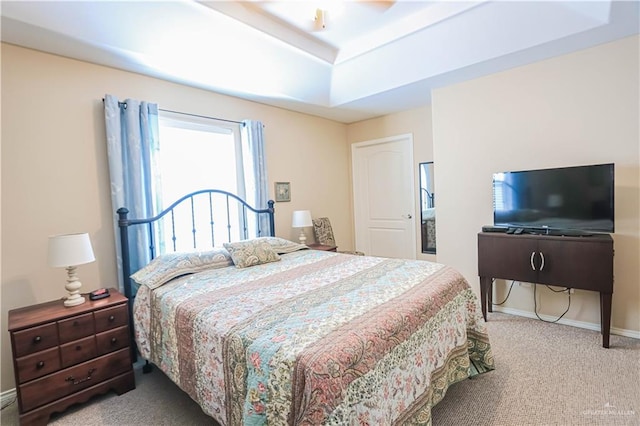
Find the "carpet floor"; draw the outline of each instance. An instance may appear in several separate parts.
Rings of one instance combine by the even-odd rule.
[[[433,426],[501,425],[640,425],[640,340],[612,335],[609,350],[601,347],[601,336],[598,332],[499,313],[492,313],[488,325],[496,366],[495,370],[451,386],[445,397],[432,411]],[[183,392],[156,369],[150,374],[142,374],[140,365],[135,365],[136,389],[120,396],[112,393],[95,398],[83,405],[75,407],[52,418],[50,425],[216,425],[214,421],[209,417]],[[1,411],[0,420],[1,425],[18,425],[17,403],[13,403]]]

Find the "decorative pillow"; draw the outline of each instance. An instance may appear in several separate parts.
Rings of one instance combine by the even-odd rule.
[[[237,268],[242,268],[279,261],[280,257],[272,247],[268,240],[269,237],[262,237],[254,239],[223,244],[230,254],[233,261]]]
[[[167,253],[159,256],[154,259],[147,265],[136,272],[131,277],[136,283],[147,286],[151,289],[157,288],[177,277],[187,274],[199,272],[208,269],[215,269],[230,266],[233,264],[230,254],[224,248],[219,248],[208,251],[200,252],[183,252]]]
[[[327,217],[322,217],[320,218],[315,218],[312,220],[314,229],[314,235],[317,242],[321,244],[326,245],[335,246],[336,244],[332,228],[330,221]]]
[[[282,238],[276,237],[260,237],[265,239],[272,247],[277,254],[284,254],[294,252],[299,250],[310,249],[307,245],[296,243]]]

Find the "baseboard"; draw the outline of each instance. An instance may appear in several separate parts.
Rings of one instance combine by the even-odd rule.
[[[601,325],[593,323],[561,318],[557,323],[596,331],[601,331]],[[535,319],[538,319],[535,313],[506,307],[494,306],[493,309],[496,312],[500,312],[513,315]],[[610,327],[610,333],[612,334],[639,339],[640,339],[640,331],[624,329],[615,327]],[[539,317],[547,321],[554,321],[558,318],[556,317],[540,314]]]
[[[3,409],[10,404],[15,401],[17,396],[15,388],[8,390],[0,394],[0,400],[2,409]]]

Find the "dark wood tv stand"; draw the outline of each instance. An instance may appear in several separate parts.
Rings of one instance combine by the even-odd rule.
[[[481,302],[483,316],[487,321],[487,310],[492,313],[492,279],[506,279],[538,284],[545,284],[600,292],[601,330],[603,338],[603,347],[609,348],[610,325],[613,284],[613,259],[614,253],[612,237],[607,234],[578,237],[523,234],[517,235],[493,232],[480,232],[478,236],[478,272],[480,279]]]

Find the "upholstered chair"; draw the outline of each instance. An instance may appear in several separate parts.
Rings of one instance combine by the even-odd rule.
[[[336,246],[336,244],[331,224],[329,218],[325,217],[315,218],[312,220],[313,224],[315,239],[317,243],[324,245],[332,246]],[[342,253],[357,255],[364,255],[364,252],[354,251],[338,251]]]

